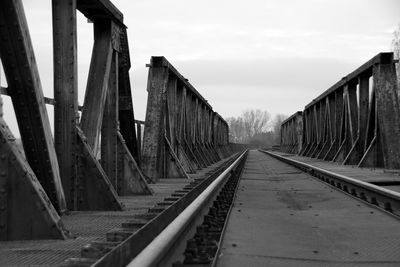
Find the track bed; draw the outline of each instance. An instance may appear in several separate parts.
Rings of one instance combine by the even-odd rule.
[[[400,266],[400,224],[398,218],[371,205],[343,193],[303,172],[298,169],[258,151],[249,151],[239,186],[239,190],[227,226],[219,257],[217,266]]]

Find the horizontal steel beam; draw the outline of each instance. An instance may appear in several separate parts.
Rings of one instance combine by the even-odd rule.
[[[337,89],[343,86],[347,83],[350,82],[355,79],[359,76],[367,72],[372,73],[372,67],[376,64],[388,64],[393,62],[393,53],[392,52],[388,52],[384,53],[380,53],[349,74],[336,83],[304,107],[306,109],[318,102],[333,92]]]
[[[179,73],[175,68],[166,58],[161,56],[162,57],[152,57],[152,63],[146,66],[157,67],[167,67],[169,71],[173,73],[184,85],[187,89],[188,89],[200,99],[208,108],[212,109],[212,107],[204,97],[189,83],[189,80]]]
[[[123,26],[123,16],[122,12],[115,7],[109,0],[77,0],[77,9],[89,19],[91,20],[100,19],[109,19]]]
[[[302,111],[298,111],[286,119],[280,124],[283,125],[289,121],[300,115],[302,115],[303,112]]]

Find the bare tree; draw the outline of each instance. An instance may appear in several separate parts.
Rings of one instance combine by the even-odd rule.
[[[246,143],[250,142],[253,137],[258,136],[263,133],[267,132],[270,122],[271,115],[268,113],[270,112],[258,110],[260,109],[252,110],[249,109],[242,112],[242,115],[236,118],[234,117],[227,118],[226,120],[229,126],[230,136],[230,141],[238,143]]]
[[[230,141],[236,143],[243,143],[245,138],[245,127],[243,121],[244,120],[240,117],[234,118],[236,117],[229,117],[231,118],[227,118],[226,120],[229,126],[229,131]]]
[[[289,116],[282,114],[277,114],[274,119],[272,124],[273,124],[274,142],[276,144],[280,144],[280,140],[281,126],[282,122]]]
[[[271,117],[268,111],[261,111],[260,109],[252,110],[248,109],[248,110],[243,111],[242,116],[245,128],[246,138],[248,139],[263,132],[264,131],[266,131]]]

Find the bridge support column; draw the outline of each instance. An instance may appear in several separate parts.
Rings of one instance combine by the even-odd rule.
[[[43,93],[27,24],[23,7],[21,1],[4,0],[0,4],[0,35],[2,39],[0,43],[0,54],[8,85],[7,92],[11,97],[15,112],[25,152],[26,158],[31,168],[38,178],[49,198],[59,212],[63,212],[66,208],[65,198],[63,188],[60,177],[58,164],[53,142],[50,126],[47,113],[45,106]]]
[[[390,61],[388,64],[381,64],[374,66],[373,71],[374,91],[375,89],[376,102],[379,125],[379,136],[382,143],[384,166],[390,169],[400,169],[400,112],[397,83],[396,72],[394,63]]]
[[[19,149],[14,137],[9,130],[7,125],[4,120],[0,116],[0,240],[18,240],[41,239],[66,239],[66,232],[58,214],[36,176]]]
[[[61,165],[60,169],[68,200],[68,208],[72,210],[121,210],[122,207],[118,200],[118,194],[126,195],[133,194],[147,194],[151,193],[136,161],[138,160],[134,118],[129,79],[130,60],[125,26],[118,20],[97,17],[98,10],[90,5],[80,6],[76,0],[59,1],[53,0],[53,11],[54,52],[55,108],[55,133],[56,147]],[[77,86],[77,79],[76,12],[79,8],[94,24],[94,43],[81,121],[78,117]],[[120,136],[120,130],[124,137]]]

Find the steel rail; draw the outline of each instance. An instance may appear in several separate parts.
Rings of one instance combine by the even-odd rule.
[[[212,260],[210,267],[216,267],[218,263],[218,261],[220,257],[222,248],[222,244],[224,243],[224,240],[228,224],[229,219],[234,207],[234,204],[237,197],[239,185],[240,185],[240,179],[243,173],[244,167],[239,175],[239,180],[236,186],[234,194],[232,198],[232,201],[227,214],[226,217],[223,228],[221,232],[220,238],[218,242],[217,249],[216,253],[215,251],[215,256]]]
[[[206,203],[208,203],[209,199],[213,197],[223,183],[226,177],[230,174],[231,170],[237,166],[243,158],[247,151],[245,151],[221,174],[185,209],[156,237],[154,238],[152,242],[139,253],[127,266],[132,267],[136,267],[157,266],[157,263],[162,260],[170,248],[193,220]]]
[[[400,216],[400,193],[392,190],[388,189],[366,182],[362,181],[343,175],[339,174],[302,162],[292,159],[264,150],[258,150],[260,151],[282,161],[294,166],[331,185],[351,195],[385,210],[395,215]]]
[[[177,197],[178,199],[161,211],[150,211],[151,214],[157,213],[157,215],[151,217],[145,225],[136,230],[128,237],[110,250],[106,249],[104,254],[100,258],[96,257],[95,263],[91,266],[97,267],[118,266],[126,266],[135,257],[166,227],[206,188],[229,166],[241,155],[237,153],[219,166],[212,173],[208,173],[207,176],[202,179],[196,179],[190,184],[186,186],[181,190],[175,190],[176,196],[171,195],[171,197]],[[129,232],[129,227],[127,227]]]

